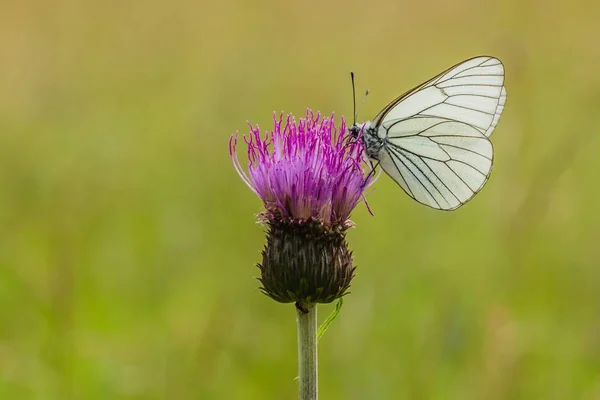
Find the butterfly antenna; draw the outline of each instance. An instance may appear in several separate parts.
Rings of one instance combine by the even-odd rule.
[[[353,101],[353,116],[354,120],[353,121],[353,125],[356,125],[357,116],[356,107],[356,100],[355,83],[354,74],[355,73],[351,72],[352,93]]]
[[[356,109],[355,120],[356,121],[358,113],[362,107],[365,102],[367,97],[369,93],[369,90],[367,89],[363,98],[357,110]]]

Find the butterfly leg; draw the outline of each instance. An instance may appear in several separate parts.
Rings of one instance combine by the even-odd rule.
[[[377,167],[379,166],[380,162],[381,161],[377,161],[376,165],[375,163],[374,165],[372,160],[369,160],[370,166],[371,164],[371,169],[368,174],[364,181],[362,186],[364,187],[368,182],[370,179],[374,174]]]

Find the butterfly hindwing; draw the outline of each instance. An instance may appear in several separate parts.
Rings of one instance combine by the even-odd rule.
[[[451,210],[457,208],[469,200],[486,182],[492,167],[493,155],[492,145],[486,136],[471,126],[441,118],[419,117],[398,122],[388,130],[388,137],[380,154],[380,164],[386,173],[392,177],[411,197],[422,203],[438,209]],[[416,132],[407,136],[406,132]]]

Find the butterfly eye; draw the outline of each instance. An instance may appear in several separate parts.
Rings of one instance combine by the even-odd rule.
[[[354,138],[354,139],[358,138],[358,137],[360,133],[360,127],[357,125],[353,125],[353,126],[349,128],[349,132],[350,136]]]

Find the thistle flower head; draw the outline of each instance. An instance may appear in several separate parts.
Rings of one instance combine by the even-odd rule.
[[[363,146],[361,140],[355,140],[348,135],[346,125],[343,118],[339,130],[335,126],[333,118],[321,118],[320,114],[315,115],[309,110],[304,118],[297,121],[289,114],[282,126],[283,115],[274,118],[274,130],[262,136],[258,127],[251,127],[250,135],[243,137],[248,146],[249,170],[247,175],[238,159],[236,150],[237,136],[232,136],[230,140],[230,153],[237,171],[246,184],[262,199],[266,209],[263,215],[267,220],[275,217],[300,221],[316,220],[330,228],[344,224],[362,197],[366,186],[362,162]]]
[[[333,117],[325,118],[308,110],[305,117],[297,121],[289,114],[283,124],[283,115],[274,116],[274,129],[261,135],[259,128],[250,126],[250,134],[243,137],[248,149],[248,174],[244,171],[237,154],[238,135],[234,135],[229,139],[230,152],[235,168],[242,179],[263,201],[265,209],[260,215],[260,219],[268,225],[267,242],[260,265],[262,289],[269,296],[280,302],[329,302],[343,295],[348,288],[353,275],[352,257],[345,240],[345,232],[352,224],[349,218],[352,211],[364,196],[364,192],[371,182],[371,177],[365,178],[362,141],[351,137],[343,119],[338,129],[335,125]]]

